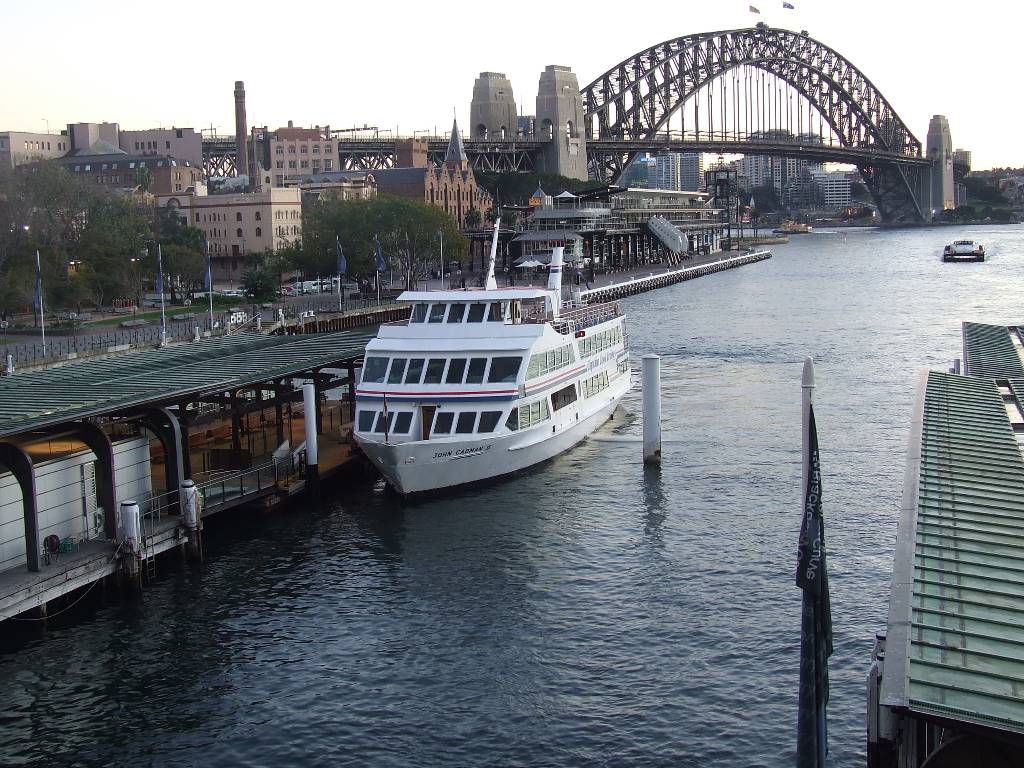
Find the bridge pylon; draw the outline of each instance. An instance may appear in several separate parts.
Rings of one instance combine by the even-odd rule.
[[[540,77],[536,105],[536,137],[546,143],[540,158],[540,170],[582,180],[588,179],[588,168],[583,103],[577,78],[568,66],[548,65]]]

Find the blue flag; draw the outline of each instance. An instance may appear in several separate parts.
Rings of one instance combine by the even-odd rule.
[[[794,5],[788,2],[783,2],[782,4],[784,9],[794,9]]]
[[[342,246],[340,242],[340,238],[336,235],[336,245],[337,271],[340,276],[345,276],[347,272],[347,261],[344,254]]]
[[[162,296],[164,292],[162,266],[162,256],[160,247],[158,244],[158,251],[157,255],[158,259],[158,271],[156,283],[156,290],[158,295]]]
[[[376,259],[376,268],[378,272],[387,271],[387,266],[383,256],[378,237],[374,236]]]
[[[204,290],[208,292],[212,291],[212,259],[210,254],[208,251],[206,263],[206,269],[204,277]]]
[[[39,252],[37,249],[36,256],[36,272],[35,293],[34,306],[36,310],[42,312],[43,302],[41,269]]]

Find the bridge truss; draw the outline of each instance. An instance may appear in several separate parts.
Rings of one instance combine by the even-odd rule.
[[[734,151],[749,154],[772,154],[827,161],[830,154],[857,165],[885,221],[912,222],[926,219],[917,197],[929,175],[921,144],[870,80],[846,58],[808,35],[761,25],[751,28],[684,36],[668,40],[630,57],[582,89],[591,175],[597,178],[616,179],[645,144],[664,134],[663,147],[689,147],[694,151]]]

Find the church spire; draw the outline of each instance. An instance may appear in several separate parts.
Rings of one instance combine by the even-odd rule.
[[[445,158],[445,163],[459,163],[468,164],[468,158],[465,152],[464,146],[457,125],[457,120],[453,120],[453,125],[449,144]]]

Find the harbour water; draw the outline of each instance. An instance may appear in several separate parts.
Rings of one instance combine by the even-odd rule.
[[[1019,322],[1019,281],[1024,265],[1024,227],[978,227],[894,231],[850,230],[795,236],[768,261],[624,300],[635,370],[645,352],[662,355],[664,459],[660,470],[642,467],[638,387],[628,396],[621,417],[579,448],[518,479],[405,506],[378,486],[326,496],[322,508],[217,521],[208,531],[206,564],[165,573],[140,601],[90,600],[40,633],[0,637],[0,765],[433,766],[789,766],[794,759],[800,595],[793,582],[799,514],[799,377],[804,355],[816,358],[816,394],[836,650],[831,662],[830,741],[833,767],[864,765],[864,678],[875,631],[883,630],[913,388],[921,367],[947,368],[960,351],[960,321]],[[956,237],[984,241],[990,257],[985,264],[942,264],[940,247]]]

